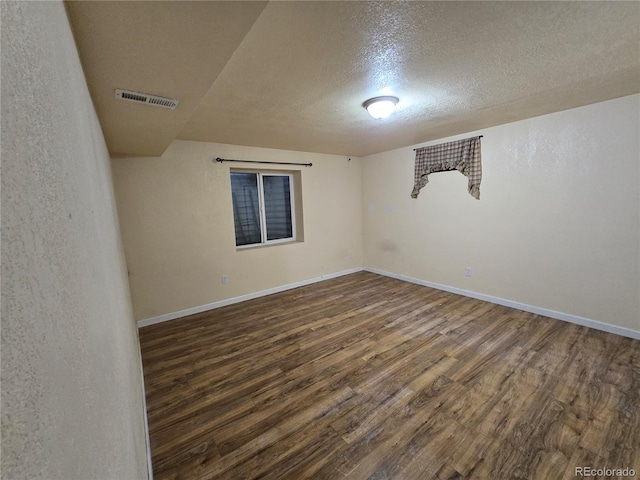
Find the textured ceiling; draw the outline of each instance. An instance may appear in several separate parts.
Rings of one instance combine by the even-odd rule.
[[[174,138],[325,153],[360,156],[640,92],[640,2],[342,2],[264,2],[67,2],[67,7],[87,79],[110,152],[115,155],[160,155]],[[179,99],[180,104],[174,111],[114,100],[114,88],[130,89]],[[385,120],[373,120],[361,106],[367,98],[390,93],[400,98],[397,111]]]

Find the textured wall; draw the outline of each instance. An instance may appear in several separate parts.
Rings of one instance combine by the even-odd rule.
[[[222,300],[362,266],[362,220],[361,161],[357,157],[348,162],[347,157],[187,141],[174,141],[162,157],[132,158],[114,158],[112,164],[115,189],[135,316],[139,320],[203,305]],[[217,156],[224,158],[309,163],[314,167],[282,167],[301,171],[304,226],[304,242],[236,251],[229,168],[250,165],[213,162]],[[221,285],[221,275],[228,275],[229,284]],[[252,165],[258,168],[268,168],[268,165]]]
[[[2,479],[138,479],[147,477],[142,390],[137,334],[132,316],[112,188],[108,154],[84,79],[62,2],[2,2],[2,191],[2,334],[1,356]]]
[[[365,266],[415,278],[578,316],[640,331],[640,219],[638,214],[640,171],[639,119],[640,96],[635,95],[486,129],[480,132],[440,140],[431,144],[482,134],[483,175],[480,202],[467,193],[467,178],[457,172],[435,173],[416,201],[410,198],[413,181],[414,151],[409,147],[363,158]],[[465,267],[472,267],[472,277],[465,276]]]

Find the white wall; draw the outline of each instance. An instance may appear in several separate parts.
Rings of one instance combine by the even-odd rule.
[[[132,316],[122,248],[120,243],[107,149],[88,92],[63,4],[59,2],[1,2],[2,24],[2,193],[2,334],[1,357],[2,479],[139,479],[147,477],[142,384],[137,333]]]
[[[161,157],[112,159],[115,189],[135,316],[139,321],[194,308],[363,266],[362,221],[361,159],[339,156],[175,140]],[[236,167],[268,169],[270,165],[251,165],[214,162],[216,157],[277,162],[314,163],[312,167],[276,166],[272,168],[301,171],[304,226],[304,242],[236,251],[229,170]],[[228,285],[221,284],[222,275],[228,275]]]
[[[639,96],[636,95],[521,121],[434,142],[483,134],[483,177],[480,202],[466,192],[467,179],[457,172],[435,173],[416,201],[410,198],[413,178],[414,146],[348,161],[345,157],[176,140],[162,157],[111,159],[136,320],[154,318],[362,266],[544,310],[577,319],[590,320],[640,332],[640,195]],[[212,162],[217,157],[315,163],[311,169],[303,168],[305,242],[291,245],[235,251],[228,165]],[[223,274],[230,278],[226,286],[219,281]],[[465,276],[465,267],[472,267],[472,277]]]
[[[416,201],[410,198],[413,181],[414,152],[408,147],[363,158],[363,198],[365,267],[479,293],[640,331],[640,156],[639,133],[640,96],[634,95],[513,123],[428,143],[435,144],[482,133],[483,176],[480,201],[476,200],[466,192],[467,178],[455,171],[430,175],[430,181]],[[472,277],[465,277],[465,267],[472,267]]]

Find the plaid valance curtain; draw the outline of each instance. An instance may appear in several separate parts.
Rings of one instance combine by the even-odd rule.
[[[428,175],[431,173],[454,170],[458,170],[464,175],[468,177],[468,192],[479,201],[482,169],[481,168],[481,136],[460,140],[416,149],[414,182],[414,187],[411,194],[411,198],[417,198],[420,191],[428,182]]]

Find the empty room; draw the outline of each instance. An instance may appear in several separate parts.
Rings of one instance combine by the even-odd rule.
[[[3,479],[509,479],[632,478],[640,476],[640,2],[136,1],[2,2],[2,11],[2,222],[1,471]]]

